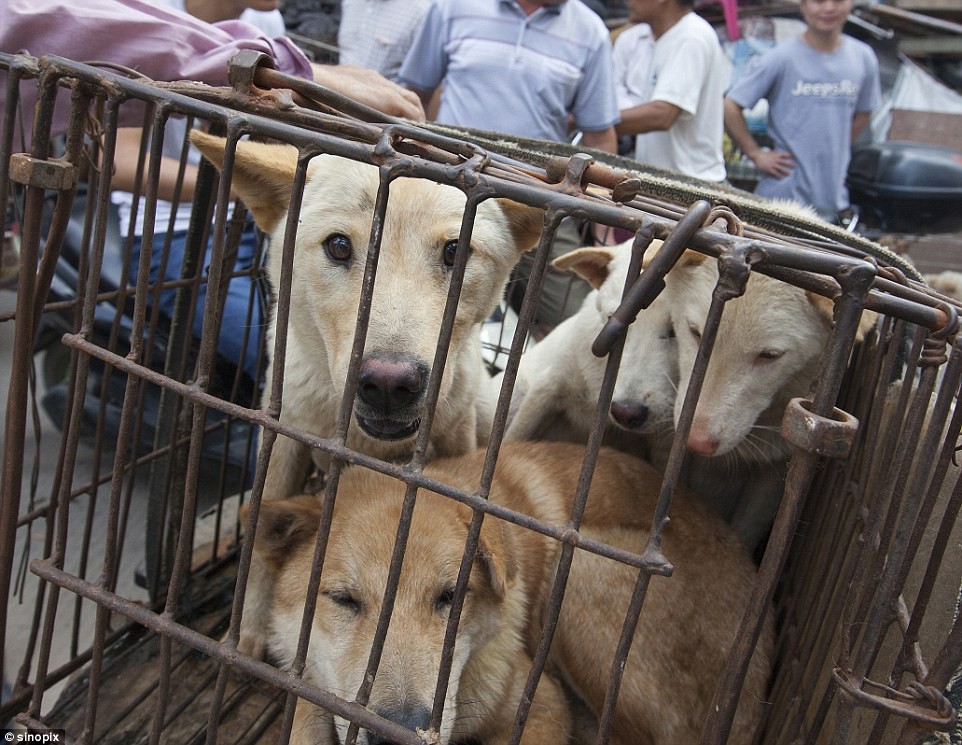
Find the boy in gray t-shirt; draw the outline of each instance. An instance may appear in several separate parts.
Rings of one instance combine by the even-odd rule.
[[[852,143],[868,124],[870,112],[881,103],[878,60],[869,46],[841,33],[854,0],[801,0],[800,9],[808,28],[800,37],[783,43],[756,60],[749,72],[730,89],[725,100],[725,127],[734,142],[764,173],[755,191],[763,197],[793,199],[813,206],[825,220],[832,220],[849,205],[845,181]],[[753,107],[763,97],[769,102],[769,131],[774,141],[774,150],[762,150],[748,129],[742,110]]]

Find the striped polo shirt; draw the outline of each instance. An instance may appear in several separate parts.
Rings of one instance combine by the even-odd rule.
[[[568,137],[568,119],[571,114],[577,129],[600,132],[619,121],[611,59],[611,46],[608,33],[601,19],[579,0],[566,0],[556,5],[544,6],[527,17],[515,0],[435,0],[401,68],[398,81],[416,90],[431,91],[444,81],[437,122],[548,140],[565,141]]]

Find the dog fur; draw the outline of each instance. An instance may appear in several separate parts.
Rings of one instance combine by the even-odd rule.
[[[462,191],[424,179],[399,178],[391,186],[372,304],[347,447],[384,459],[397,459],[413,452],[448,291],[450,268],[447,264],[459,236],[466,199]],[[352,353],[357,313],[379,179],[377,167],[331,155],[321,155],[311,160],[300,212],[290,291],[291,307],[284,372],[283,423],[322,437],[334,436]],[[497,304],[514,263],[538,241],[544,212],[501,199],[484,201],[478,208],[467,267],[431,436],[432,452],[440,456],[466,453],[487,440],[494,403],[481,393],[489,391],[480,346],[480,326]],[[240,141],[231,182],[261,229],[271,235],[266,274],[275,292],[280,284],[283,241],[297,158],[295,147]],[[290,496],[300,490],[311,454],[307,447],[280,435],[274,445],[267,477],[266,498]],[[219,169],[223,162],[225,140],[194,130],[191,141]],[[271,315],[267,348],[273,351],[276,319]],[[322,453],[313,454],[323,469],[328,461]],[[270,395],[272,371],[269,367],[265,390]]]
[[[556,259],[553,264],[560,269],[572,271],[587,280],[594,289],[578,310],[522,356],[513,397],[521,400],[506,432],[506,440],[552,439],[584,443],[588,440],[608,359],[595,357],[590,350],[592,342],[621,302],[631,256],[631,241],[617,246],[577,249]],[[650,436],[670,438],[677,377],[677,351],[667,303],[655,302],[629,326],[610,408],[605,442],[628,452],[645,454]]]
[[[466,198],[460,190],[424,179],[400,178],[391,183],[371,310],[346,445],[351,449],[385,459],[399,459],[413,452],[437,345]],[[380,174],[374,166],[331,155],[320,155],[311,160],[301,204],[293,260],[281,423],[321,437],[334,437],[352,357],[356,323]],[[463,284],[431,433],[429,454],[452,455],[468,452],[488,440],[494,403],[480,348],[480,326],[498,302],[513,265],[537,241],[543,222],[543,211],[501,199],[484,201],[478,207]],[[232,188],[244,200],[259,227],[271,235],[266,274],[275,293],[281,281],[284,238],[298,155],[292,146],[239,141],[232,173]],[[278,436],[271,452],[263,499],[290,497],[301,490],[311,458],[326,471],[328,456],[288,437]],[[247,586],[250,600],[243,616],[239,649],[254,657],[264,656],[262,629],[270,590],[256,561]],[[226,140],[194,130],[190,140],[217,168],[222,166]],[[272,311],[267,331],[268,350],[274,350],[276,318]],[[273,366],[269,366],[265,386],[265,407],[272,390]]]
[[[962,302],[962,272],[951,270],[945,270],[938,273],[933,273],[922,275],[927,285],[936,291],[957,302]]]
[[[751,548],[757,546],[768,532],[782,494],[785,466],[792,449],[780,434],[781,419],[791,398],[808,396],[833,326],[833,304],[829,299],[753,271],[743,295],[726,303],[687,441],[688,449],[694,453],[687,476],[688,484],[717,507]],[[695,251],[686,251],[666,278],[666,292],[677,339],[679,358],[679,394],[675,404],[675,422],[677,426],[718,274],[716,261]],[[860,338],[875,324],[876,315],[865,311],[860,322]]]
[[[692,493],[677,489],[662,549],[675,566],[671,578],[652,577],[625,673],[611,742],[635,745],[673,745],[696,742],[755,578],[750,558],[726,525]],[[542,615],[560,553],[558,541],[489,516],[484,521],[460,624],[439,743],[473,740],[493,745],[507,741],[534,646],[540,640]],[[361,683],[382,598],[405,486],[391,477],[355,467],[342,472],[322,573],[305,674],[307,682],[351,700]],[[393,616],[368,708],[410,729],[428,727],[448,606],[472,515],[467,506],[422,489],[418,494]],[[638,572],[625,566],[578,549],[552,647],[549,668],[598,716],[603,704],[611,662]],[[254,547],[270,570],[276,588],[269,629],[271,647],[281,661],[290,663],[296,646],[322,503],[317,497],[263,503]],[[520,443],[503,447],[491,493],[494,502],[559,526],[566,526],[585,451],[575,444]],[[644,552],[662,476],[643,460],[605,448],[595,470],[582,533],[637,552]],[[753,741],[763,719],[774,637],[771,614],[752,660],[730,742],[747,745]],[[565,743],[573,731],[568,709],[555,678],[546,673],[541,680],[522,742],[528,745]],[[293,741],[300,744],[342,742],[347,723],[302,699],[298,705]],[[476,491],[485,453],[435,461],[424,473],[439,482],[470,492]],[[381,741],[362,730],[359,743],[370,745]]]

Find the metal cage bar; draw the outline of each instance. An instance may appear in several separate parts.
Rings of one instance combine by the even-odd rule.
[[[669,575],[689,558],[661,552],[674,492],[685,479],[687,440],[725,307],[744,293],[750,275],[759,273],[834,301],[834,326],[809,397],[789,405],[782,431],[794,447],[784,493],[749,604],[705,720],[703,743],[726,743],[750,661],[768,613],[779,623],[765,743],[919,741],[924,728],[949,727],[955,715],[943,692],[962,660],[958,620],[945,616],[944,588],[954,582],[951,553],[961,501],[953,459],[962,419],[954,408],[962,370],[955,305],[905,275],[904,266],[826,235],[755,226],[721,196],[673,201],[646,193],[644,180],[581,154],[522,165],[475,143],[377,116],[346,101],[240,60],[234,72],[235,91],[221,91],[190,83],[155,84],[63,60],[0,54],[7,80],[0,152],[5,171],[0,197],[22,199],[23,241],[15,311],[0,316],[13,330],[0,505],[0,630],[5,673],[17,664],[12,696],[0,704],[0,717],[38,728],[67,726],[80,742],[115,742],[136,721],[144,742],[288,741],[301,698],[347,721],[349,743],[366,730],[412,745],[426,739],[367,708],[391,624],[418,491],[429,491],[473,510],[444,637],[429,728],[442,728],[467,588],[484,523],[495,521],[537,533],[559,546],[510,740],[521,741],[536,691],[552,671],[553,638],[567,594],[569,571],[579,551],[627,565],[638,572],[601,712],[596,712],[599,744],[616,735],[614,713],[628,650],[644,655],[660,642],[637,634],[652,574]],[[622,304],[594,345],[608,361],[567,523],[555,525],[489,501],[519,365],[546,270],[551,239],[562,218],[572,215],[627,230],[636,237]],[[409,462],[396,464],[350,449],[347,442],[392,187],[401,177],[426,179],[462,190],[466,203],[416,447]],[[626,551],[582,533],[582,521],[617,376],[625,370],[624,333],[655,299],[685,248],[709,255],[719,275],[645,544]],[[294,261],[300,206],[312,159],[334,155],[378,168],[380,176],[347,384],[335,431],[322,435],[299,431],[281,419]],[[439,482],[424,473],[479,203],[501,197],[545,211],[545,225],[506,360],[493,428],[475,491]],[[347,467],[374,470],[402,484],[405,498],[364,681],[357,691],[327,691],[311,683],[307,656],[342,472]],[[275,300],[270,382],[261,407],[239,395],[239,375],[217,390],[218,335],[242,217],[228,218],[236,143],[249,136],[287,142],[299,151],[287,220]],[[294,661],[282,670],[240,652],[241,622],[258,578],[253,549],[272,450],[279,435],[329,455]],[[158,239],[155,227],[162,138],[172,116],[208,124],[228,137],[222,171],[204,168],[188,240],[192,256],[175,282],[148,280],[152,260],[167,262],[172,238]],[[132,203],[145,219],[139,263],[132,267],[133,230],[126,236],[119,288],[105,289],[103,279],[117,129],[134,123],[145,133]],[[59,433],[51,433],[39,413],[47,385],[33,374],[39,326],[57,314],[69,317],[60,343],[69,359]],[[67,301],[49,295],[81,172],[88,187],[79,252],[82,283]],[[140,658],[150,648],[150,674],[115,707],[109,672]],[[25,471],[25,449],[33,429],[39,465],[49,437],[57,438],[55,473],[43,487]],[[23,85],[40,92],[30,154],[15,153]],[[50,149],[58,93],[71,93],[63,156]],[[864,308],[881,315],[874,334],[857,346],[855,333]],[[297,105],[281,105],[262,88],[291,84]],[[32,612],[12,616],[18,585],[33,592]],[[166,321],[159,310],[164,290],[177,292],[177,311]],[[30,627],[23,649],[8,641],[24,616]],[[212,467],[207,445],[219,436],[224,456]],[[204,334],[192,341],[189,318],[202,313]],[[188,147],[184,142],[175,192],[182,191]],[[666,242],[654,259],[647,252],[655,238]],[[107,427],[111,404],[119,411],[115,431]],[[244,453],[232,466],[228,455],[239,442]],[[263,281],[258,260],[246,276]],[[30,577],[16,575],[30,556]],[[69,680],[82,673],[86,691]],[[135,553],[143,531],[146,555]],[[246,520],[232,513],[245,502]]]

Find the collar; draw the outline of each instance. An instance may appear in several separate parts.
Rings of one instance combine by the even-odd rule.
[[[525,14],[523,10],[516,0],[499,0],[500,5],[514,9],[526,18],[532,18],[538,15],[546,14],[551,15],[559,15],[565,4],[572,0],[567,0],[561,3],[543,6],[529,16]]]

